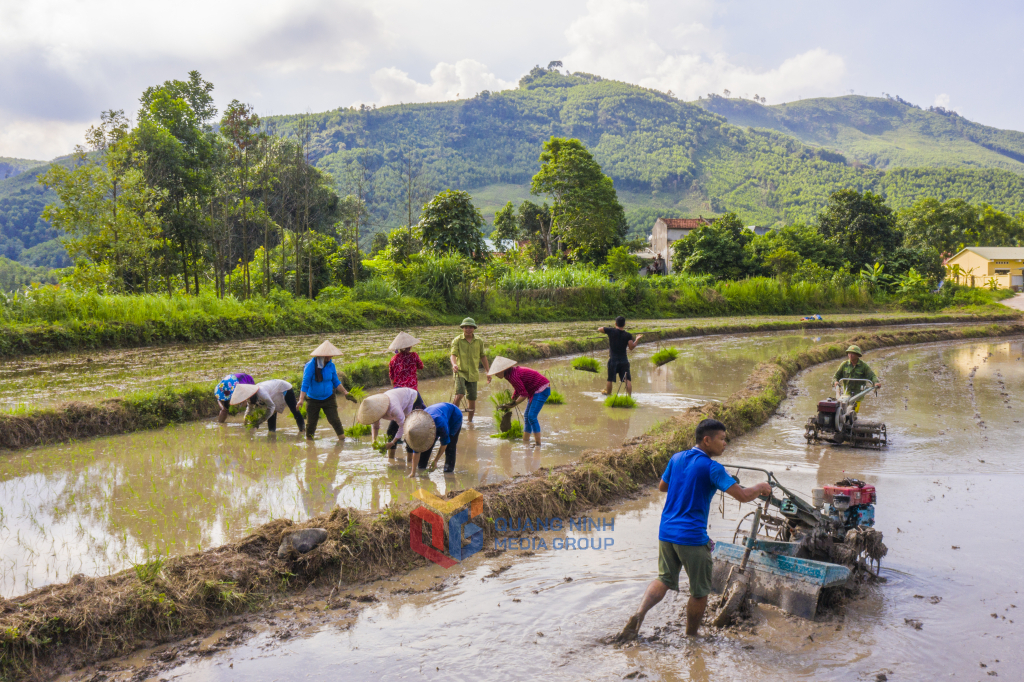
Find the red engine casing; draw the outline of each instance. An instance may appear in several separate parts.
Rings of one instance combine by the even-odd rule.
[[[835,495],[848,495],[850,499],[850,506],[856,506],[876,503],[876,494],[875,487],[871,485],[865,485],[862,487],[828,485],[823,486],[825,502],[832,503]]]
[[[818,412],[830,413],[834,413],[837,411],[838,403],[835,401],[829,400],[824,401],[819,401],[817,408]]]

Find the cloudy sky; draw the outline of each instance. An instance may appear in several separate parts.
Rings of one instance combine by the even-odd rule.
[[[987,125],[1024,130],[1024,43],[1024,3],[1011,1],[966,3],[941,0],[835,2],[831,0],[779,0],[775,2],[682,0],[520,0],[516,2],[373,0],[147,0],[0,0],[0,156],[46,159],[69,152],[101,110],[118,107],[133,113],[142,89],[197,69],[215,85],[218,106],[236,98],[253,104],[262,115],[315,111],[362,103],[384,104],[472,97],[477,91],[509,88],[534,65],[561,59],[565,67],[673,92],[685,100],[727,88],[736,96],[763,95],[772,103],[817,96],[894,93],[923,106],[940,104]]]

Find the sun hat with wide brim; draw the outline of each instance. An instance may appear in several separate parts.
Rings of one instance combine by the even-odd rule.
[[[335,357],[341,355],[341,351],[330,342],[326,340],[311,353],[311,357]]]
[[[460,327],[464,328],[468,326],[470,327],[477,328],[477,324],[473,318],[467,317],[461,322]]]
[[[861,348],[857,345],[851,345],[846,349],[846,353],[855,353],[862,356],[863,354]]]
[[[432,417],[423,410],[414,410],[404,422],[404,439],[407,446],[416,452],[425,452],[431,448],[437,436],[436,426]]]
[[[504,371],[518,364],[516,361],[498,355],[490,365],[487,375],[491,376]]]
[[[398,351],[402,349],[409,348],[421,342],[420,340],[405,332],[400,332],[388,348],[389,351]]]
[[[237,405],[243,403],[257,393],[259,389],[258,385],[250,384],[238,384],[232,394],[230,402],[231,405]]]
[[[357,413],[357,420],[362,424],[368,425],[377,421],[382,418],[389,408],[390,402],[389,398],[383,394],[379,394],[365,397],[360,404]]]

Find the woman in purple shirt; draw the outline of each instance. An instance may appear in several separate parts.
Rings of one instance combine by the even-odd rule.
[[[220,408],[217,421],[223,423],[229,415],[230,401],[235,388],[239,384],[245,384],[254,385],[255,382],[252,376],[242,373],[234,373],[226,376],[221,380],[215,388],[215,396],[218,401]]]
[[[488,373],[508,381],[514,390],[512,402],[501,407],[508,409],[524,400],[529,400],[525,414],[524,435],[523,444],[529,444],[531,432],[534,436],[536,446],[541,445],[541,432],[538,420],[538,414],[548,399],[551,393],[550,384],[546,377],[533,370],[516,366],[518,362],[499,356],[493,362]]]

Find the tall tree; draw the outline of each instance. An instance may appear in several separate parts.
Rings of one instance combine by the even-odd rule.
[[[602,263],[610,249],[621,244],[628,228],[623,208],[618,201],[612,180],[603,173],[600,166],[579,140],[553,137],[546,142],[540,158],[541,168],[532,180],[531,193],[540,195],[545,194],[552,198],[551,214],[553,223],[551,233],[569,249],[571,260]],[[550,256],[552,246],[549,240],[547,245]]]
[[[439,253],[457,252],[470,257],[482,257],[485,252],[483,236],[481,229],[485,223],[480,212],[473,204],[470,196],[466,191],[446,190],[439,193],[424,206],[418,226],[422,233],[424,247]]]
[[[897,228],[896,216],[890,207],[886,205],[883,198],[868,191],[863,193],[850,189],[844,189],[831,194],[824,209],[817,216],[817,229],[827,239],[843,248],[845,258],[851,262],[856,270],[882,260],[885,253],[902,245],[902,235]]]

